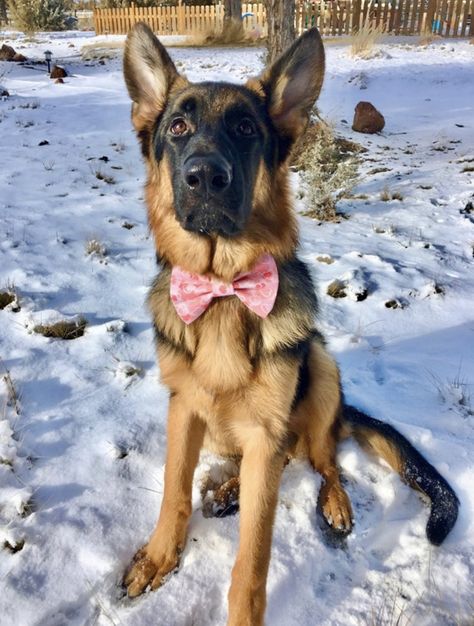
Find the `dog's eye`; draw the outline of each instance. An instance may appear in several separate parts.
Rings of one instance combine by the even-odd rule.
[[[178,118],[173,121],[170,127],[170,132],[175,136],[179,136],[184,134],[188,129],[188,127],[184,119],[180,118]]]
[[[241,120],[237,128],[237,132],[241,135],[248,137],[253,136],[256,132],[256,128],[254,123],[249,119],[245,118]]]

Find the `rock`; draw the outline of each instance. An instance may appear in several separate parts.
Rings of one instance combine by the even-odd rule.
[[[352,128],[354,131],[369,134],[379,133],[385,126],[385,120],[383,116],[371,103],[362,101],[356,105]]]
[[[61,79],[67,77],[68,75],[66,71],[63,67],[58,65],[54,65],[51,70],[50,77],[52,79]]]
[[[64,84],[64,82],[63,78],[60,77],[58,78],[54,81],[56,85],[57,84]]]
[[[49,145],[49,141],[47,140],[43,140],[38,143],[38,146],[44,146]]]
[[[0,49],[0,61],[12,61],[14,58],[16,53],[13,47],[3,44],[1,48]]]
[[[4,43],[0,49],[0,61],[23,62],[27,60],[27,57],[20,53],[17,53],[14,48]]]
[[[10,96],[9,91],[1,87],[0,88],[0,98],[6,98]]]

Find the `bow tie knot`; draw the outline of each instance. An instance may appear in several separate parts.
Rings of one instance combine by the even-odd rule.
[[[233,295],[235,294],[235,290],[233,284],[234,283],[226,283],[212,277],[211,281],[212,295],[215,297],[221,297]]]
[[[262,318],[267,317],[273,307],[278,290],[278,270],[274,258],[270,255],[263,255],[251,271],[238,274],[230,284],[215,278],[188,272],[178,267],[172,269],[170,285],[170,296],[179,317],[188,325],[204,313],[214,298],[236,295],[248,308]]]

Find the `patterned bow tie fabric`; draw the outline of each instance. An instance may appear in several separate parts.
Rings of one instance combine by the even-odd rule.
[[[273,308],[278,290],[279,279],[277,265],[272,255],[263,255],[251,271],[239,274],[231,283],[223,282],[213,277],[188,272],[178,267],[172,268],[170,287],[170,296],[179,317],[187,324],[191,323],[204,313],[214,298],[230,296],[235,295],[252,311],[262,318],[266,318]]]

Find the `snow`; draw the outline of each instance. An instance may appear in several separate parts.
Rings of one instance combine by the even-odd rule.
[[[167,391],[159,384],[150,321],[143,302],[156,269],[142,199],[144,169],[129,119],[129,102],[122,79],[120,48],[108,48],[108,59],[82,61],[81,46],[103,44],[104,38],[68,33],[30,40],[5,39],[31,59],[42,59],[46,47],[71,75],[62,86],[49,81],[42,65],[0,64],[0,82],[12,96],[0,102],[1,164],[0,289],[15,286],[21,311],[10,305],[0,312],[0,367],[2,379],[8,371],[19,396],[19,416],[9,402],[4,379],[0,383],[0,562],[2,624],[21,626],[106,625],[211,626],[225,623],[227,590],[238,541],[238,517],[204,518],[199,484],[209,476],[226,476],[227,465],[204,453],[195,478],[193,517],[180,569],[161,589],[132,602],[123,598],[119,585],[125,567],[152,530],[162,497]],[[352,441],[344,443],[338,456],[355,512],[355,530],[342,545],[333,545],[314,511],[321,479],[303,462],[292,462],[283,473],[268,584],[267,623],[273,626],[341,626],[375,624],[458,625],[472,619],[474,590],[474,305],[474,214],[461,213],[474,192],[474,152],[474,47],[463,41],[438,41],[426,47],[392,39],[370,60],[351,59],[347,45],[328,44],[326,81],[319,104],[322,115],[334,125],[337,132],[366,146],[356,197],[341,201],[339,208],[351,217],[338,224],[320,224],[301,216],[301,254],[318,279],[322,312],[318,322],[340,364],[347,400],[404,432],[450,482],[461,499],[460,519],[442,547],[432,548],[424,535],[428,511],[419,497],[383,465],[367,458]],[[261,49],[171,49],[171,55],[191,80],[241,80],[261,69]],[[359,136],[349,128],[357,101],[370,100],[388,121],[381,136]],[[33,332],[34,326],[84,316],[89,324],[83,337],[69,341],[48,339]],[[348,281],[348,297],[334,300],[325,293],[332,280]],[[402,200],[381,201],[383,189],[401,194]],[[358,302],[356,294],[366,287],[368,298]],[[89,254],[92,239],[101,245]]]

